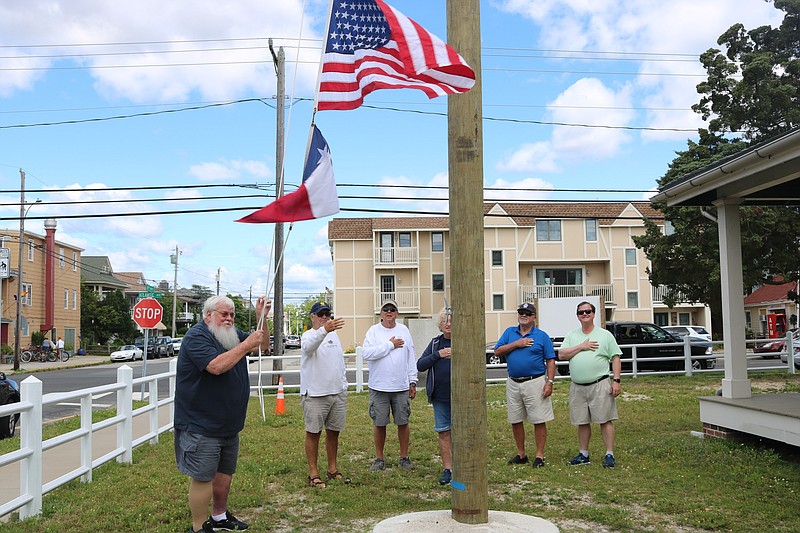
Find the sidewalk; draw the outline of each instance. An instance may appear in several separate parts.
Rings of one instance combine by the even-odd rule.
[[[64,362],[59,361],[53,362],[38,362],[32,361],[28,363],[20,362],[20,369],[15,373],[34,373],[44,371],[68,368],[73,368],[111,363],[109,356],[97,356],[85,355],[83,356],[72,356],[68,361]],[[13,363],[0,363],[0,372],[5,372],[9,377],[15,374]]]

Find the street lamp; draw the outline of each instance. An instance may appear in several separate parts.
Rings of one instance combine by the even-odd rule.
[[[22,268],[23,262],[22,258],[24,250],[24,224],[25,218],[32,207],[37,203],[41,203],[41,199],[36,199],[36,201],[28,205],[27,209],[25,208],[26,204],[23,195],[23,200],[20,205],[20,229],[18,259],[18,287],[16,305],[15,336],[14,347],[14,355],[13,370],[19,370],[20,342],[21,303],[22,297]],[[24,187],[22,193],[24,196]]]

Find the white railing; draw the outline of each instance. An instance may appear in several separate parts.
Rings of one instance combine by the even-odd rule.
[[[21,402],[0,406],[0,417],[20,412],[20,449],[0,456],[0,468],[18,462],[20,473],[19,496],[0,505],[0,517],[18,509],[21,519],[41,513],[43,495],[80,476],[81,482],[91,482],[93,469],[115,458],[119,462],[131,462],[133,448],[145,442],[157,443],[159,434],[172,429],[173,420],[171,408],[168,423],[159,427],[158,408],[174,402],[176,360],[170,361],[170,372],[133,379],[133,369],[125,364],[117,369],[117,383],[69,392],[42,394],[42,382],[32,375],[21,382]],[[80,404],[80,428],[42,441],[43,407],[70,400],[78,400]],[[74,441],[78,442],[78,466],[51,481],[43,482],[44,452]],[[96,423],[92,421],[92,402],[94,395],[117,392],[116,415]],[[113,427],[116,431],[116,448],[93,460],[95,433]],[[133,410],[134,389],[136,385],[146,386],[149,393],[149,404]],[[141,415],[148,415],[148,430],[139,438],[133,439],[133,419]],[[169,378],[169,394],[165,399],[158,401],[158,380]]]
[[[133,370],[125,364],[118,369],[116,383],[69,392],[42,394],[42,382],[33,376],[26,378],[21,385],[21,402],[0,406],[0,417],[21,413],[20,428],[20,449],[0,456],[0,468],[19,462],[20,477],[19,495],[10,501],[0,504],[0,517],[19,509],[21,519],[41,513],[43,495],[80,476],[81,482],[91,482],[93,469],[115,458],[119,462],[131,462],[133,448],[146,442],[156,443],[160,434],[172,429],[174,420],[171,407],[167,423],[159,427],[159,408],[174,405],[176,359],[171,359],[169,372],[133,379]],[[683,345],[683,356],[667,357],[638,357],[638,350],[647,347],[662,347],[666,344],[625,345],[631,349],[631,357],[621,359],[622,363],[631,363],[631,371],[621,375],[635,377],[642,374],[638,367],[642,361],[683,361],[683,369],[648,374],[684,374],[689,376],[699,370],[693,366],[701,360],[722,357],[721,353],[700,356],[691,354],[691,343],[686,337],[683,342],[670,345]],[[80,428],[42,441],[43,407],[67,400],[80,400]],[[44,452],[72,441],[79,441],[78,466],[54,480],[43,483]],[[262,375],[297,375],[299,382],[299,355],[285,355],[280,357],[262,357]],[[367,372],[359,346],[354,354],[345,354],[347,374],[354,377],[348,384],[356,392],[363,392],[368,385]],[[116,415],[100,422],[92,423],[92,400],[94,396],[115,391],[117,395]],[[95,433],[114,427],[116,434],[116,448],[93,460]],[[147,386],[149,397],[147,406],[133,409],[134,388]],[[141,436],[134,438],[133,422],[136,416],[147,415],[148,428]],[[293,369],[271,370],[271,362],[277,359],[298,361]],[[792,340],[790,334],[787,338],[788,360],[788,371],[795,374]],[[158,401],[158,380],[169,379],[168,396]],[[258,374],[257,358],[249,360],[251,377]],[[487,377],[487,384],[504,382],[506,377]],[[279,385],[273,385],[262,381],[261,390],[275,390]],[[504,364],[487,364],[487,369],[505,369]],[[771,366],[747,370],[774,370],[781,367]],[[250,387],[255,395],[260,392],[257,384]],[[284,385],[288,390],[297,389],[297,385]],[[721,370],[711,368],[700,372],[713,372]],[[556,379],[569,379],[557,374]],[[64,463],[76,462],[65,458]],[[558,366],[569,364],[559,361]],[[761,357],[757,354],[747,359]]]
[[[380,292],[375,294],[374,307],[375,305],[375,312],[378,313],[383,302],[388,299],[392,299],[397,303],[400,313],[409,312],[418,312],[420,296],[418,291],[396,291],[392,292]]]
[[[661,285],[656,287],[651,285],[651,297],[653,303],[662,303],[664,298],[669,290],[668,286]],[[677,302],[685,303],[689,302],[688,298],[682,292],[678,292],[676,298]]]
[[[418,247],[380,247],[374,249],[374,262],[376,266],[386,266],[401,265],[406,266],[418,264]]]
[[[535,299],[540,298],[575,297],[598,296],[602,296],[606,303],[615,302],[613,287],[611,284],[589,284],[587,285],[548,285],[520,286],[520,297],[522,302],[529,302]]]

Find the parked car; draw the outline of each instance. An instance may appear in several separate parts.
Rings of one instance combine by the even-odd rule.
[[[170,357],[174,355],[174,348],[171,336],[160,336],[155,339],[155,349],[156,357]]]
[[[672,335],[664,329],[652,323],[636,322],[608,322],[605,327],[613,334],[623,353],[622,359],[630,359],[632,355],[631,345],[649,344],[664,345],[637,348],[637,370],[683,370],[685,366],[683,359],[678,359],[658,361],[648,361],[648,358],[665,357],[684,357],[683,339]],[[710,369],[716,367],[716,359],[705,357],[714,355],[712,344],[703,338],[688,336],[691,343],[691,353],[693,357],[692,368],[697,369]],[[560,375],[568,375],[569,371],[568,365],[559,365],[557,368]],[[632,362],[622,362],[622,372],[632,372]]]
[[[499,356],[494,354],[494,348],[497,343],[497,341],[486,343],[485,349],[486,349],[486,365],[495,364],[505,364],[506,360],[505,356]]]
[[[762,358],[776,358],[780,356],[780,352],[784,351],[786,344],[785,340],[779,339],[767,342],[756,344],[753,349],[754,353],[760,354]]]
[[[156,358],[155,345],[155,340],[154,336],[150,336],[148,338],[147,359]],[[137,337],[134,342],[135,346],[144,352],[144,337]]]
[[[695,325],[690,326],[688,325],[676,325],[672,326],[663,326],[663,329],[673,335],[682,338],[687,336],[700,338],[708,341],[712,341],[711,335],[704,327]]]
[[[123,345],[117,350],[111,353],[110,356],[111,361],[133,361],[137,359],[142,360],[144,351],[134,345]]]
[[[182,337],[172,338],[173,352],[173,353],[177,355],[179,353],[181,345]]]
[[[796,369],[800,369],[800,344],[794,344],[794,365]],[[780,355],[781,360],[784,364],[788,364],[788,355],[786,351],[783,351]],[[795,342],[797,339],[795,336]]]
[[[284,339],[284,346],[287,348],[301,348],[301,339],[299,335],[291,335],[287,335]]]
[[[8,379],[4,373],[0,371],[0,405],[6,405],[12,403],[20,402],[20,392],[18,384],[14,380]],[[16,431],[16,426],[19,419],[19,413],[16,414],[0,417],[0,439],[14,436]]]

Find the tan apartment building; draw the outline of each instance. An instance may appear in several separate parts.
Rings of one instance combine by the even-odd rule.
[[[651,286],[646,272],[649,262],[643,252],[635,247],[632,237],[644,233],[643,216],[660,222],[660,213],[647,202],[617,202],[608,203],[486,203],[484,207],[484,262],[487,342],[496,340],[505,328],[516,323],[516,308],[522,302],[554,297],[601,296],[604,303],[604,320],[632,320],[652,322],[662,325],[685,324],[701,325],[710,330],[710,310],[702,304],[684,304],[669,310],[661,301],[662,291]],[[345,348],[361,345],[367,329],[377,321],[381,302],[389,296],[397,301],[403,322],[432,318],[450,298],[450,242],[448,217],[383,217],[379,218],[335,218],[329,222],[328,233],[333,262],[335,315],[349,319],[339,335]]]
[[[31,334],[35,331],[44,331],[52,341],[62,336],[66,346],[77,346],[80,333],[80,265],[82,248],[55,240],[57,222],[53,219],[44,220],[45,235],[25,231],[22,249],[22,296],[20,308],[20,346],[25,347],[30,344]],[[0,280],[2,326],[0,337],[1,343],[13,346],[16,315],[16,304],[18,288],[19,230],[0,230],[0,247],[9,249],[10,276]]]

